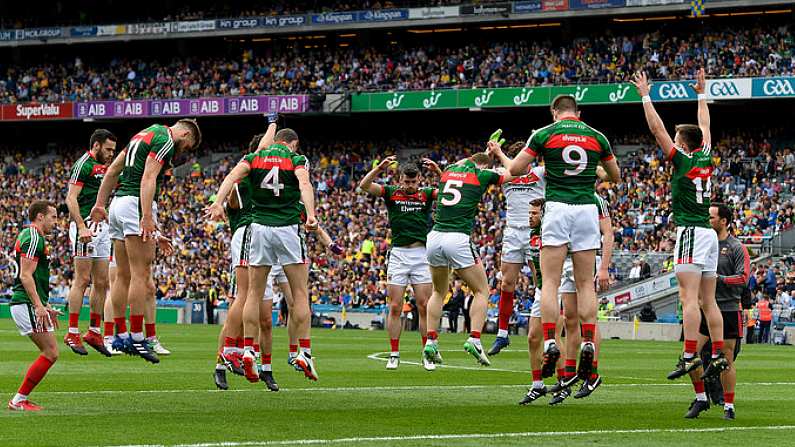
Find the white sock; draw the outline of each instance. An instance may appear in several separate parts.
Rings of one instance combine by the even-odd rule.
[[[481,344],[481,340],[482,339],[478,338],[469,337],[468,342],[469,342],[477,346],[482,346]]]
[[[27,395],[23,395],[18,393],[16,393],[14,397],[12,399],[12,403],[16,405],[23,401],[26,401],[28,397]]]
[[[688,360],[691,359],[695,357],[695,353],[691,353],[685,352],[683,354],[683,358]]]
[[[497,337],[504,338],[508,338],[508,331],[504,329],[499,329],[497,335]]]
[[[272,370],[272,365],[270,364],[262,364],[261,366],[261,370],[267,372],[271,372]]]
[[[124,333],[119,333],[118,336],[121,339],[125,339],[129,338],[129,333],[127,332],[122,332]]]
[[[225,370],[226,368],[224,364],[217,364],[215,369],[218,370]]]
[[[104,342],[107,343],[112,343],[114,337],[112,336],[105,336],[104,338]]]
[[[299,347],[299,352],[305,354],[309,355],[311,358],[311,348],[305,348],[301,347],[300,349]]]
[[[544,382],[542,381],[533,381],[532,388],[535,389],[540,389],[544,387]]]
[[[725,403],[724,405],[724,409],[727,410],[731,409],[732,411],[734,408],[734,404],[732,403]]]
[[[139,342],[144,340],[144,333],[142,332],[138,332],[136,333],[131,333],[131,338],[132,336],[133,341]]]
[[[392,351],[390,355],[392,357],[399,357],[400,355],[398,351]]]
[[[236,348],[234,347],[225,347],[227,346],[223,347],[222,354],[225,356],[230,354],[233,353]]]
[[[696,393],[696,399],[700,401],[707,401],[707,398],[706,393]]]
[[[79,328],[75,327],[69,327],[68,329],[68,333],[73,334],[80,334],[80,332]]]
[[[101,332],[99,327],[91,327],[90,326],[89,331],[96,333],[96,334],[100,334]]]
[[[244,356],[250,356],[256,358],[253,346],[248,346],[244,348],[243,353]]]
[[[289,358],[293,358],[297,357],[297,353],[295,352],[289,352]]]
[[[580,349],[581,347],[581,349],[587,345],[588,344],[594,344],[591,342],[583,342],[582,341]]]
[[[550,340],[545,340],[544,345],[544,351],[548,351],[547,350],[551,344],[555,344],[555,340],[553,339],[548,339]]]

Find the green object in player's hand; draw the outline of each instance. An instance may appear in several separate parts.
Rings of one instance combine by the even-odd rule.
[[[501,147],[505,142],[505,138],[500,138],[502,133],[502,129],[497,129],[496,131],[492,133],[489,139],[489,141],[493,141],[498,143]]]

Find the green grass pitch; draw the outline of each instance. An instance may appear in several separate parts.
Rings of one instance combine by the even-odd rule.
[[[605,341],[599,367],[606,383],[589,398],[578,402],[571,398],[558,407],[548,407],[546,397],[525,408],[517,405],[530,381],[525,339],[514,336],[510,350],[492,358],[492,368],[479,368],[462,350],[464,336],[441,334],[440,343],[447,367],[428,373],[419,366],[420,341],[416,333],[405,333],[401,342],[403,363],[397,371],[385,371],[385,360],[376,354],[389,350],[385,332],[314,330],[313,349],[321,380],[312,384],[286,364],[286,332],[278,328],[275,333],[274,374],[283,390],[275,394],[266,391],[263,383],[251,384],[229,373],[230,391],[216,391],[212,379],[218,326],[160,325],[158,329],[161,340],[174,354],[155,366],[133,357],[104,358],[92,351],[88,357],[78,357],[61,344],[61,358],[30,398],[46,409],[37,415],[0,411],[0,446],[61,446],[184,445],[196,446],[321,445],[473,446],[542,444],[546,446],[711,444],[716,445],[792,445],[795,428],[795,352],[792,347],[745,345],[738,363],[737,419],[732,422],[722,420],[722,408],[713,408],[696,420],[682,419],[693,396],[692,387],[684,380],[669,383],[664,376],[674,365],[681,344],[671,342]],[[36,353],[30,341],[18,335],[10,319],[0,321],[0,389],[3,399],[10,399]],[[490,344],[494,336],[486,336],[483,343]]]

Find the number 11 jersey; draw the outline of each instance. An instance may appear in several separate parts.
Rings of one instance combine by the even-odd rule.
[[[676,147],[672,148],[669,157],[673,163],[672,192],[672,205],[675,225],[680,226],[691,226],[707,228],[711,228],[709,221],[709,213],[711,193],[711,177],[713,169],[713,164],[710,154],[711,147],[707,142],[703,142],[701,147],[690,153]]]

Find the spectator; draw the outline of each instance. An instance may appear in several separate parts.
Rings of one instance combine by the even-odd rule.
[[[759,329],[759,336],[758,338],[760,343],[768,343],[769,341],[770,330],[772,322],[772,309],[767,296],[763,296],[761,300],[755,305],[758,311]]]
[[[629,276],[629,280],[633,282],[639,281],[641,277],[641,269],[642,271],[640,260],[634,260],[633,262],[633,266],[630,271]]]
[[[646,303],[641,310],[639,318],[641,322],[645,322],[649,323],[656,322],[657,320],[656,312],[654,310],[651,303]]]
[[[646,258],[645,257],[641,257],[640,262],[640,267],[641,271],[640,274],[640,278],[644,280],[650,278],[651,276],[651,269],[650,265],[646,262]]]

